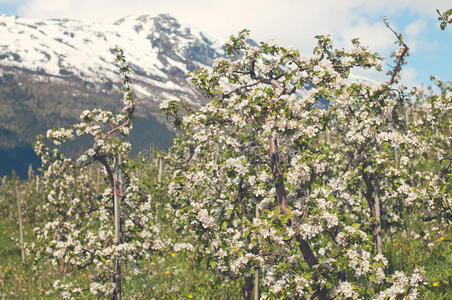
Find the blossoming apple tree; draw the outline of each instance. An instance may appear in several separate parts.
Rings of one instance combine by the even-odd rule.
[[[446,170],[437,175],[437,170],[420,167],[428,153],[448,153],[444,144],[448,139],[447,126],[451,111],[451,94],[443,90],[441,95],[428,98],[424,101],[413,104],[412,93],[406,93],[406,87],[394,85],[400,80],[399,74],[409,50],[400,34],[396,33],[400,47],[394,55],[394,69],[390,72],[388,81],[370,86],[364,83],[352,83],[353,88],[331,101],[330,112],[331,120],[326,128],[333,137],[333,142],[328,143],[333,153],[342,157],[336,167],[340,165],[334,176],[338,184],[332,188],[337,196],[345,199],[354,198],[356,202],[364,198],[367,203],[368,211],[355,206],[356,217],[366,217],[359,214],[367,214],[374,220],[371,229],[377,253],[382,253],[381,228],[383,222],[387,225],[400,223],[400,218],[408,213],[421,217],[434,214],[450,218],[450,205],[445,188],[447,187]],[[446,154],[443,166],[448,165]],[[350,201],[339,201],[344,204]]]
[[[170,153],[173,174],[169,187],[178,221],[197,238],[196,251],[207,259],[212,268],[232,279],[243,279],[242,295],[246,300],[252,296],[253,270],[259,270],[260,297],[345,298],[373,297],[382,299],[406,296],[414,299],[425,280],[419,268],[409,275],[400,272],[388,273],[387,260],[382,254],[381,223],[388,218],[397,223],[396,213],[404,207],[430,208],[424,204],[434,202],[432,195],[419,181],[410,181],[407,176],[420,176],[405,170],[410,159],[418,155],[414,150],[430,148],[427,140],[411,126],[412,119],[402,121],[399,116],[407,104],[396,86],[408,49],[401,36],[395,33],[400,47],[395,53],[395,64],[386,83],[355,82],[348,77],[353,68],[374,68],[380,71],[382,59],[355,40],[350,51],[334,50],[330,36],[317,36],[318,44],[312,57],[303,58],[297,50],[277,46],[270,42],[254,46],[247,42],[248,31],[242,31],[225,46],[230,59],[222,58],[216,60],[211,71],[202,68],[193,75],[193,82],[211,101],[198,111],[188,110],[181,114],[183,105],[175,101],[163,103],[162,110],[182,131]],[[450,93],[445,93],[434,102],[445,103],[441,115],[450,109]],[[436,195],[443,199],[448,196],[440,191]]]
[[[151,198],[143,190],[138,179],[128,173],[128,153],[132,146],[124,139],[132,127],[132,118],[136,103],[130,85],[130,70],[127,64],[122,50],[116,49],[116,60],[120,65],[120,72],[123,82],[123,112],[115,113],[98,109],[82,111],[81,122],[67,128],[51,129],[46,134],[56,145],[83,135],[91,135],[95,141],[93,147],[87,150],[76,160],[68,158],[54,150],[50,150],[40,136],[35,144],[35,150],[42,160],[44,172],[43,177],[47,198],[45,206],[50,221],[41,228],[35,228],[38,243],[33,247],[37,254],[37,259],[48,258],[55,264],[59,264],[61,269],[92,269],[89,288],[77,286],[74,282],[65,282],[64,278],[54,283],[55,290],[64,298],[78,297],[87,293],[97,296],[105,296],[120,300],[122,294],[121,285],[123,278],[121,266],[129,266],[134,273],[140,273],[139,260],[143,258],[149,258],[151,253],[165,248],[168,243],[161,238],[159,228],[153,221],[151,209]],[[87,177],[86,167],[96,162],[102,166],[109,188],[97,192]]]

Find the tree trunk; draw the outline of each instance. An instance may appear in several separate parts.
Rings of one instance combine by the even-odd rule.
[[[284,185],[283,176],[280,168],[279,161],[277,145],[277,140],[269,140],[269,148],[271,160],[271,166],[273,175],[273,179],[276,191],[276,196],[278,203],[280,209],[283,214],[288,214],[288,207],[286,194]],[[306,262],[311,269],[319,263],[309,244],[302,238],[300,233],[298,221],[293,217],[291,219],[291,225],[295,232],[295,238],[299,244],[299,248],[301,251]],[[324,287],[320,291],[316,292],[318,298],[322,300],[329,299],[327,295],[327,291]]]
[[[115,157],[114,162],[115,169],[116,173],[116,177],[114,179],[114,222],[115,238],[115,242],[118,246],[121,242],[120,231],[120,198],[121,194],[120,171],[121,157]],[[116,300],[120,300],[122,297],[121,292],[122,294],[121,285],[121,263],[119,258],[115,258],[115,262],[114,279],[113,279],[115,287],[114,292],[112,299]]]
[[[252,276],[249,276],[245,278],[245,282],[241,290],[241,295],[244,300],[251,300],[252,293],[253,289],[253,281]]]
[[[381,206],[379,197],[378,192],[378,185],[373,183],[375,180],[371,177],[364,171],[365,164],[362,171],[363,179],[366,185],[366,191],[365,195],[371,214],[371,215],[374,220],[372,230],[374,247],[380,255],[382,252],[381,226],[381,213],[380,215]]]

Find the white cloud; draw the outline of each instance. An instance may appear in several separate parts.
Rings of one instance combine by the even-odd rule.
[[[418,36],[419,34],[425,30],[426,24],[425,20],[423,19],[419,19],[411,23],[405,27],[404,31],[407,36],[414,37]]]
[[[388,15],[407,10],[418,15],[428,17],[436,16],[435,8],[446,9],[450,4],[450,0],[427,1],[423,0],[370,0],[365,2],[358,0],[341,1],[333,0],[311,1],[289,0],[230,0],[226,1],[210,0],[149,0],[145,1],[135,0],[28,0],[24,5],[20,6],[19,13],[24,16],[39,18],[50,18],[61,17],[113,22],[123,16],[133,14],[150,14],[169,13],[188,25],[197,27],[211,35],[222,39],[244,28],[252,30],[252,37],[258,40],[265,40],[272,39],[284,45],[290,45],[310,52],[314,43],[313,36],[324,33],[331,33],[335,39],[341,41],[337,46],[343,46],[346,40],[356,37],[361,37],[362,41],[378,51],[387,50],[392,44],[394,40],[390,33],[379,19],[380,15]],[[415,23],[408,28],[414,38],[421,30],[421,24]]]
[[[383,22],[375,22],[371,24],[364,21],[365,20],[361,20],[355,24],[344,29],[342,35],[345,41],[349,41],[353,38],[359,37],[362,43],[368,46],[372,49],[383,51],[393,48],[394,41],[395,37],[386,27]]]
[[[406,66],[402,69],[402,70],[400,74],[401,78],[401,82],[400,83],[407,86],[416,86],[420,85],[420,83],[417,79],[417,72],[414,68]]]
[[[427,26],[427,22],[425,18],[414,21],[406,26],[403,31],[405,39],[405,42],[409,45],[411,54],[425,50],[426,51],[432,51],[438,48],[439,46],[438,42],[433,42],[429,41],[428,37],[428,33],[429,29]]]

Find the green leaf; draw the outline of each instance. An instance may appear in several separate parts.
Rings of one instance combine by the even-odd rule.
[[[345,77],[347,77],[348,78],[350,73],[350,69],[347,69],[345,72]]]

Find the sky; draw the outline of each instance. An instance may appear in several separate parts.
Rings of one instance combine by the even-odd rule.
[[[274,40],[277,45],[296,47],[303,56],[310,56],[315,42],[314,36],[320,34],[331,34],[337,48],[346,48],[351,45],[350,40],[357,37],[366,45],[386,57],[388,69],[393,62],[389,55],[395,48],[395,37],[385,26],[381,17],[386,16],[397,31],[402,33],[411,53],[402,75],[404,85],[430,85],[429,75],[434,75],[445,81],[452,81],[452,25],[448,26],[445,31],[440,31],[437,10],[444,11],[452,7],[451,0],[320,0],[316,1],[294,0],[73,0],[0,0],[0,14],[13,15],[38,19],[61,18],[79,19],[98,22],[111,22],[128,15],[135,15],[169,13],[184,25],[198,28],[209,35],[223,41],[244,28],[251,29],[251,38],[257,41]],[[363,75],[379,80],[384,80],[384,74],[367,73]]]

